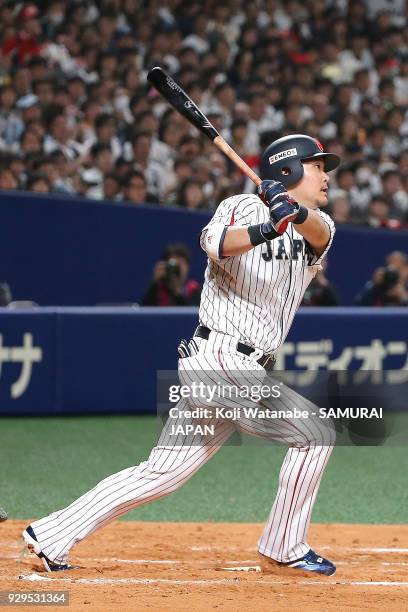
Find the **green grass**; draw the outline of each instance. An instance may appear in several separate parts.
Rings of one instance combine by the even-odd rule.
[[[137,463],[146,458],[157,437],[158,429],[157,420],[153,417],[122,417],[109,417],[0,419],[1,474],[0,479],[0,504],[7,508],[11,518],[23,519],[42,516],[67,505],[105,476]],[[274,445],[246,444],[225,447],[177,493],[134,510],[126,515],[127,520],[210,521],[252,522],[265,520],[276,492],[277,476],[286,448]],[[325,473],[313,515],[313,522],[407,523],[408,496],[406,479],[407,449],[403,445],[378,447],[336,447]]]

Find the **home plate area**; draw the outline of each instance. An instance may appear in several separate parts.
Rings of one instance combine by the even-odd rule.
[[[46,573],[39,558],[24,553],[21,532],[28,521],[9,521],[0,525],[1,556],[0,561],[0,591],[69,591],[69,610],[173,610],[210,610],[214,608],[226,610],[307,610],[312,606],[314,611],[383,610],[386,601],[387,610],[404,610],[408,596],[408,525],[372,525],[312,524],[308,539],[315,550],[337,564],[337,573],[331,577],[311,575],[289,568],[263,568],[255,546],[262,529],[261,524],[223,523],[162,523],[119,521],[94,534],[75,548],[69,561],[79,568],[68,572]]]

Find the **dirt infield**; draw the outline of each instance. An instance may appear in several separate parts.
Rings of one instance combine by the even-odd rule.
[[[44,572],[41,564],[34,556],[21,556],[22,544],[20,533],[26,522],[9,521],[0,525],[1,554],[0,559],[0,591],[16,590],[35,591],[67,589],[70,595],[69,610],[96,610],[106,612],[119,608],[123,611],[160,610],[182,611],[186,610],[205,611],[215,609],[240,611],[301,610],[325,611],[374,610],[406,610],[408,597],[408,525],[377,526],[359,525],[312,525],[309,541],[319,552],[333,560],[338,568],[335,576],[319,578],[288,569],[278,570],[271,574],[261,573],[255,544],[263,526],[256,524],[219,524],[117,522],[98,532],[77,546],[70,560],[80,569],[53,574]],[[35,610],[68,608],[30,607]]]

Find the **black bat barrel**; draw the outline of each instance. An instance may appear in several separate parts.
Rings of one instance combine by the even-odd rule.
[[[148,80],[175,109],[204,134],[213,141],[219,134],[203,113],[202,113],[194,102],[174,80],[160,67],[154,67],[149,72],[147,76]]]

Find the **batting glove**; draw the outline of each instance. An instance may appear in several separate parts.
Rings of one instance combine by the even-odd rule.
[[[258,187],[258,195],[269,208],[270,221],[274,230],[279,234],[283,234],[286,230],[289,223],[295,220],[300,210],[299,204],[291,198],[283,184],[277,181],[269,180],[264,180]]]

